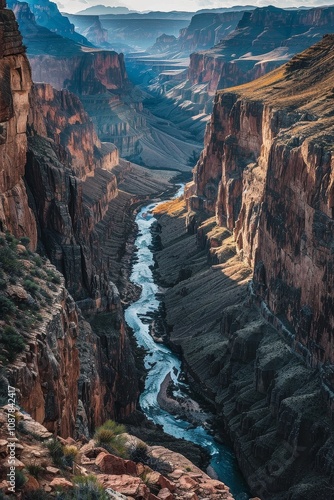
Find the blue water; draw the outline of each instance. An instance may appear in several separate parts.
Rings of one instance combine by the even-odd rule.
[[[178,380],[181,373],[181,361],[170,349],[163,345],[155,342],[149,333],[149,324],[143,322],[140,318],[157,311],[160,303],[157,297],[158,287],[154,282],[153,275],[150,267],[154,265],[153,254],[149,247],[152,243],[151,227],[155,220],[152,211],[159,203],[151,203],[141,209],[136,218],[136,222],[138,226],[138,233],[136,241],[136,252],[137,262],[134,264],[130,280],[143,288],[140,298],[126,309],[125,316],[127,324],[133,329],[138,345],[146,349],[145,366],[148,371],[145,383],[145,388],[140,397],[140,406],[147,417],[154,422],[161,425],[165,432],[178,438],[183,438],[201,446],[209,452],[212,458],[210,464],[215,471],[219,479],[229,486],[236,500],[248,500],[249,496],[247,487],[238,469],[236,459],[231,449],[227,446],[218,443],[203,427],[189,428],[189,423],[174,416],[159,407],[157,399],[161,384],[169,373],[178,390],[183,392]],[[182,194],[182,186],[176,196]]]

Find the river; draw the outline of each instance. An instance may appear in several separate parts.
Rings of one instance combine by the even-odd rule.
[[[153,254],[150,248],[152,242],[151,227],[155,220],[152,211],[159,203],[151,203],[141,209],[136,218],[138,229],[136,241],[136,262],[133,266],[130,280],[142,287],[140,298],[126,309],[125,314],[126,321],[133,331],[138,344],[145,349],[146,353],[144,362],[147,373],[145,388],[140,397],[140,405],[142,410],[149,419],[162,426],[165,432],[177,438],[183,438],[199,445],[206,449],[212,458],[210,464],[216,473],[219,479],[229,486],[236,500],[248,500],[249,496],[247,487],[239,471],[235,457],[231,448],[217,442],[211,434],[203,427],[189,428],[189,423],[170,414],[161,408],[157,402],[157,398],[161,384],[169,373],[178,390],[178,395],[182,394],[183,384],[179,382],[181,372],[181,360],[167,347],[154,341],[149,332],[149,325],[146,319],[159,308],[158,287],[155,283],[151,269],[154,264]],[[183,190],[182,186],[176,196],[182,195]]]

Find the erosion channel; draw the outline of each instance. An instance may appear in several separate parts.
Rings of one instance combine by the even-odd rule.
[[[185,420],[171,414],[161,408],[158,402],[158,397],[162,383],[168,378],[172,380],[174,389],[173,393],[179,398],[186,399],[190,397],[186,394],[187,387],[184,383],[184,377],[182,372],[181,361],[168,347],[160,343],[155,342],[150,333],[150,321],[152,314],[159,309],[159,287],[154,281],[152,270],[154,262],[151,248],[152,242],[151,227],[155,220],[152,210],[157,206],[158,202],[144,206],[137,215],[136,220],[138,232],[135,244],[136,248],[136,260],[133,266],[131,277],[131,281],[141,286],[142,290],[140,298],[126,309],[125,316],[128,325],[133,331],[138,344],[146,350],[145,365],[147,372],[145,388],[140,397],[140,406],[147,417],[155,423],[161,425],[165,432],[177,438],[187,440],[199,445],[206,449],[211,457],[211,466],[219,479],[229,486],[236,500],[249,500],[248,490],[239,470],[236,459],[231,449],[227,446],[217,442],[204,426],[200,425],[195,427]],[[175,197],[180,196],[183,192],[182,186]]]

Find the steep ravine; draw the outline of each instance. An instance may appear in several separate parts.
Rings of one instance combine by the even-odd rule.
[[[151,230],[155,220],[152,211],[160,204],[154,203],[141,208],[136,218],[138,233],[135,243],[137,250],[135,254],[136,259],[130,278],[133,282],[141,287],[140,297],[125,310],[125,319],[133,331],[139,345],[145,349],[145,367],[147,371],[145,379],[145,388],[140,397],[140,406],[146,416],[156,424],[162,425],[164,431],[177,438],[186,440],[199,445],[208,451],[211,457],[210,465],[219,479],[228,485],[236,500],[248,499],[247,489],[235,463],[235,458],[228,446],[218,443],[206,428],[208,424],[205,420],[213,418],[209,413],[205,413],[196,402],[192,400],[185,391],[186,387],[182,381],[183,377],[180,359],[170,351],[168,347],[155,341],[151,335],[153,326],[152,318],[158,311],[160,302],[158,298],[159,287],[155,284],[152,269],[153,262]],[[177,396],[173,401],[176,406],[175,410],[170,413],[168,398],[164,386],[169,378],[173,383],[173,391]],[[187,404],[190,408],[187,421],[187,411],[179,418]]]

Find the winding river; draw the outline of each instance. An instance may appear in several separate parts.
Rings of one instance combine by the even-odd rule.
[[[199,445],[206,449],[212,458],[210,464],[216,473],[219,479],[229,486],[236,500],[248,500],[247,487],[238,469],[236,458],[230,448],[217,442],[203,427],[190,428],[189,423],[170,414],[161,408],[157,402],[157,398],[161,384],[169,373],[178,390],[178,395],[182,394],[182,385],[179,381],[181,370],[181,361],[171,350],[162,344],[155,342],[149,333],[148,316],[159,309],[159,300],[157,299],[158,287],[154,282],[151,268],[154,264],[153,255],[150,247],[152,243],[151,226],[155,220],[152,211],[159,203],[151,203],[141,209],[136,218],[136,222],[138,226],[138,233],[136,241],[136,259],[130,279],[143,288],[140,298],[126,309],[125,316],[128,325],[132,328],[138,344],[146,350],[145,361],[145,366],[148,371],[145,383],[145,389],[140,397],[140,406],[148,418],[157,424],[161,424],[165,432],[178,438],[183,438]],[[175,197],[181,195],[183,191],[182,186]]]

